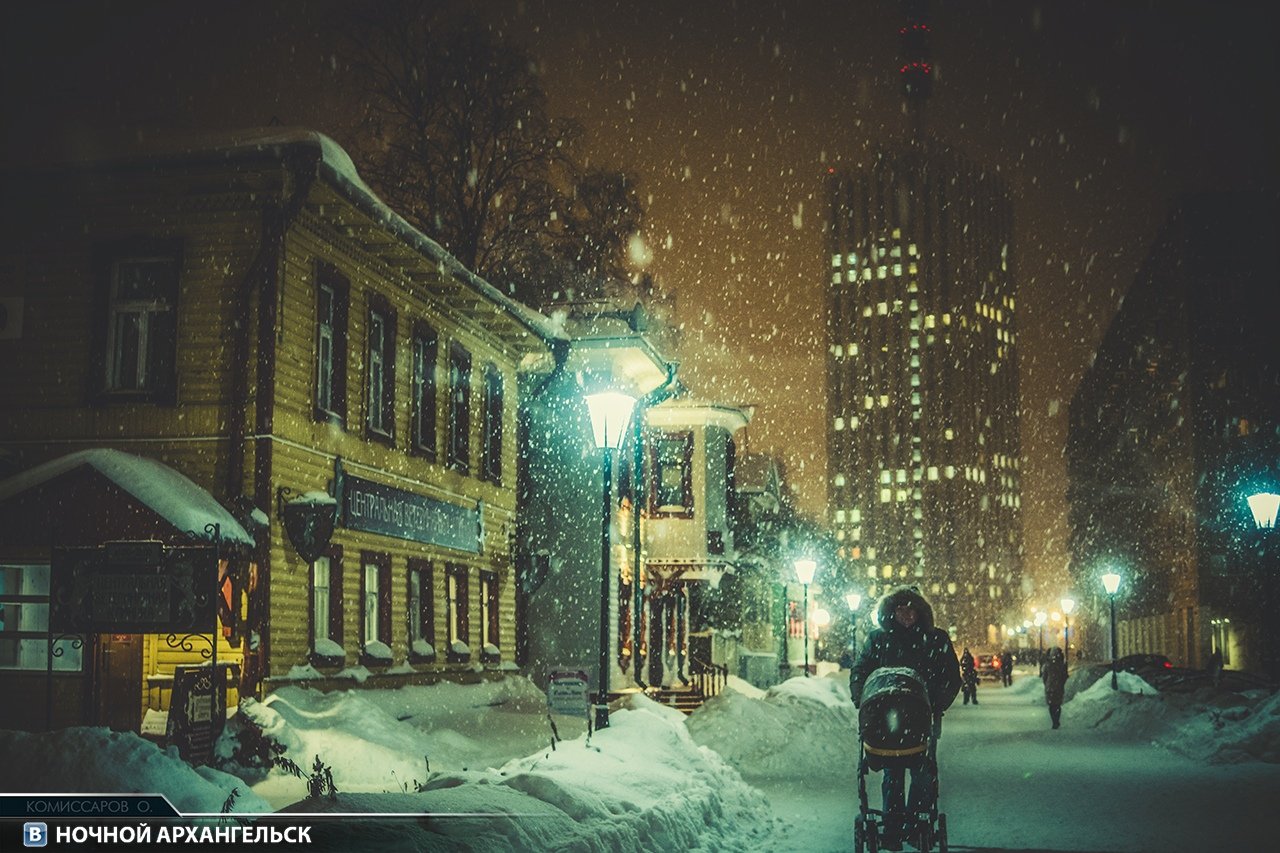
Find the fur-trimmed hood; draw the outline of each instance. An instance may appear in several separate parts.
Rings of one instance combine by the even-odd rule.
[[[880,600],[877,610],[878,623],[881,628],[891,630],[898,625],[893,619],[895,609],[902,604],[910,603],[917,611],[917,625],[926,631],[934,628],[934,618],[931,606],[915,586],[900,586],[890,591]]]

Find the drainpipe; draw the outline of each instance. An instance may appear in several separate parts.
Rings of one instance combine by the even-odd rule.
[[[647,499],[647,489],[644,466],[643,425],[645,411],[674,395],[680,389],[677,378],[678,362],[667,362],[667,379],[657,388],[638,401],[632,425],[633,435],[633,488],[637,493],[637,501],[632,513],[633,594],[632,645],[633,679],[643,688],[647,688],[640,652],[643,640],[642,617],[644,598],[641,582],[641,508]]]
[[[298,216],[318,172],[319,152],[306,151],[300,156],[287,152],[283,161],[286,185],[283,204],[263,209],[261,237],[257,253],[235,288],[233,307],[233,338],[228,426],[229,447],[226,492],[233,497],[243,494],[246,462],[245,444],[248,439],[248,412],[251,371],[256,366],[257,394],[255,413],[255,434],[268,437],[273,428],[277,311],[284,237]],[[242,640],[245,664],[242,669],[242,691],[256,695],[269,652],[269,632],[265,631],[270,595],[270,549],[268,540],[257,544],[251,556],[258,566],[257,588],[250,603],[248,624]],[[257,439],[252,502],[259,507],[271,508],[271,442],[269,437]],[[257,323],[258,349],[256,365],[250,366],[250,344],[254,330],[253,297],[256,288],[259,294]],[[258,648],[252,648],[253,635],[258,634]]]

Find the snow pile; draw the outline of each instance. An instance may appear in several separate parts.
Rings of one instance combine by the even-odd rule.
[[[291,686],[280,689],[260,702],[247,698],[241,701],[240,715],[256,724],[266,736],[285,748],[285,756],[309,771],[315,758],[332,768],[334,781],[338,789],[387,790],[397,786],[396,781],[426,778],[425,756],[429,753],[429,739],[416,728],[402,724],[360,693],[349,691],[324,694]]]
[[[1064,706],[1065,719],[1070,723],[1088,726],[1132,738],[1143,739],[1191,758],[1212,763],[1235,763],[1252,760],[1280,764],[1280,693],[1266,690],[1253,690],[1240,693],[1203,688],[1191,693],[1159,692],[1136,674],[1121,671],[1118,675],[1118,690],[1112,690],[1109,677],[1101,677]]]
[[[732,679],[728,688],[690,716],[686,725],[693,740],[718,752],[746,778],[795,778],[832,773],[847,773],[857,762],[857,714],[851,702],[846,674],[825,678],[795,677],[762,692],[745,684],[746,692]]]
[[[398,812],[430,813],[431,818],[411,825],[396,824],[394,841],[404,849],[547,850],[601,851],[687,849],[737,851],[767,849],[774,822],[764,797],[750,786],[715,753],[693,743],[680,715],[639,695],[611,715],[610,727],[511,762],[496,770],[433,773],[418,793],[342,794],[303,802],[287,811]],[[371,842],[366,824],[350,830],[366,850]]]
[[[176,746],[164,750],[137,735],[93,727],[76,727],[44,733],[34,733],[0,730],[0,791],[65,793],[104,792],[162,794],[181,812],[219,813],[234,788],[237,792],[232,812],[269,812],[273,809],[241,779],[208,767],[193,768],[179,757]]]

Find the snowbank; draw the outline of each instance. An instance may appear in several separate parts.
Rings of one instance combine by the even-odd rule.
[[[102,792],[163,794],[181,812],[219,813],[234,788],[237,792],[233,812],[270,812],[272,807],[239,778],[208,767],[193,768],[180,758],[175,746],[164,750],[135,734],[110,731],[105,728],[76,727],[45,733],[34,733],[0,730],[0,790],[17,792],[81,793]]]
[[[1101,678],[1064,705],[1064,716],[1068,723],[1085,725],[1131,738],[1144,739],[1188,757],[1212,763],[1235,763],[1251,760],[1280,764],[1280,693],[1266,690],[1253,690],[1240,693],[1203,688],[1190,693],[1159,692],[1137,675],[1121,671],[1118,675],[1118,691],[1112,691],[1109,677]]]
[[[794,677],[766,691],[727,689],[688,717],[688,731],[695,741],[714,750],[747,778],[795,778],[832,773],[847,773],[857,762],[857,715],[850,698],[846,674],[820,678]]]
[[[766,849],[775,824],[766,801],[714,752],[698,746],[686,732],[682,715],[637,696],[626,707],[613,713],[607,729],[547,748],[529,757],[510,761],[498,769],[433,773],[417,793],[345,794],[305,801],[285,811],[394,812],[427,813],[432,817],[412,825],[396,824],[396,842],[419,849],[516,850],[571,850],[586,853],[629,850],[668,850],[741,851]],[[352,839],[370,843],[364,825],[351,828]]]

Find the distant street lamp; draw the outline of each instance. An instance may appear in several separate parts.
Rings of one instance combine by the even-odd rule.
[[[610,657],[609,650],[609,635],[611,560],[610,528],[611,524],[611,488],[613,455],[620,447],[635,405],[635,398],[615,390],[585,395],[590,415],[594,440],[597,448],[603,451],[603,493],[601,531],[601,569],[602,585],[601,598],[598,691],[594,708],[596,730],[609,726],[608,702]]]
[[[802,612],[804,621],[804,676],[809,677],[809,635],[808,626],[809,622],[808,607],[808,589],[816,571],[816,561],[808,558],[799,558],[792,561],[798,581],[802,584],[804,592],[804,603]]]
[[[857,612],[860,606],[862,598],[861,594],[852,592],[845,595],[845,599],[850,611],[851,630],[850,647],[850,652],[856,661],[857,651]]]
[[[1069,649],[1069,616],[1074,609],[1076,604],[1075,600],[1068,597],[1063,597],[1060,602],[1064,616],[1064,657],[1069,661],[1070,654]],[[1069,671],[1069,662],[1066,667]]]
[[[1038,651],[1039,671],[1043,673],[1044,658],[1043,646],[1044,636],[1043,627],[1048,618],[1047,613],[1041,609],[1035,612],[1034,623],[1038,630],[1039,635],[1038,644]]]
[[[1115,596],[1118,590],[1121,579],[1119,575],[1112,572],[1103,575],[1101,579],[1104,589],[1110,600],[1111,658],[1111,678],[1113,690],[1118,690],[1117,659],[1118,655],[1116,614],[1115,607]]]

